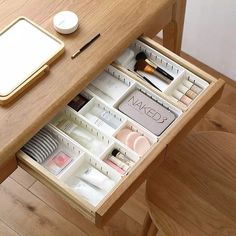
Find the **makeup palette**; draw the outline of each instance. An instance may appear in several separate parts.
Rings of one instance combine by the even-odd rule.
[[[135,90],[121,102],[118,108],[119,110],[134,120],[153,133],[158,136],[160,136],[163,131],[176,119],[175,114],[159,104],[159,103],[150,98],[142,92],[138,90]]]

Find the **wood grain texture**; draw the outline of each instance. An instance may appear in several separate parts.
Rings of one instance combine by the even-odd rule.
[[[200,132],[189,136],[177,147],[172,151],[167,154],[167,160],[162,164],[158,170],[147,182],[147,199],[150,204],[151,214],[159,228],[168,235],[188,235],[186,232],[193,236],[206,235],[236,235],[236,229],[236,158],[236,149],[235,145],[236,141],[236,135],[223,132]],[[224,139],[224,145],[221,144]],[[173,225],[171,221],[175,222]]]
[[[9,176],[13,179],[19,184],[23,186],[23,187],[27,189],[31,186],[33,185],[33,184],[36,180],[36,179],[25,171],[20,167],[18,165],[18,168]]]
[[[10,228],[4,223],[0,220],[0,235],[3,236],[17,236],[20,234],[18,234],[13,230]]]
[[[99,73],[109,64],[135,39],[146,31],[152,29],[155,33],[160,30],[155,27],[155,23],[158,19],[158,15],[161,11],[169,8],[174,4],[175,0],[143,0],[139,1],[131,0],[127,1],[123,0],[111,1],[93,1],[89,0],[81,1],[65,1],[61,0],[57,1],[50,0],[46,1],[35,0],[31,1],[21,0],[18,1],[11,0],[0,2],[0,16],[1,14],[0,28],[4,27],[20,15],[24,15],[62,40],[65,44],[65,54],[51,66],[50,73],[35,86],[15,102],[7,107],[0,107],[0,166],[2,161],[2,156],[9,157],[16,152],[25,143],[62,108],[74,97]],[[52,23],[52,18],[55,13],[65,9],[72,10],[80,16],[80,27],[78,31],[70,35],[64,36],[56,33],[53,28]],[[71,60],[70,56],[76,51],[93,36],[99,32],[102,36],[97,40],[76,59]],[[166,15],[160,15],[161,19]]]
[[[0,183],[4,181],[17,167],[17,162],[15,157],[11,157],[13,158],[3,158],[5,159],[1,161],[0,170]]]
[[[212,69],[190,57],[183,54],[182,55],[196,65],[205,70],[212,75],[216,77],[221,77],[230,83],[225,86],[222,97],[210,111],[206,114],[207,120],[204,117],[194,128],[194,132],[213,130],[221,130],[221,127],[227,127],[228,132],[234,133],[233,132],[234,125],[227,126],[230,120],[236,121],[236,108],[233,99],[236,93],[236,83],[231,83],[231,81]],[[139,235],[141,232],[141,220],[145,218],[146,213],[142,212],[146,207],[144,196],[144,186],[142,185],[127,201],[121,209],[126,214],[120,214],[116,213],[114,217],[110,220],[116,219],[113,223],[112,227],[116,230],[116,236],[122,236]],[[33,191],[28,194],[33,194],[47,204],[48,211],[54,210],[58,214],[64,217],[78,227],[88,235],[104,235],[103,232],[96,228],[83,217],[79,216],[77,212],[73,209],[56,195],[40,183],[36,182],[31,189]],[[18,183],[22,183],[22,179],[28,178],[20,171],[15,177],[15,179]],[[174,221],[169,218],[169,222],[165,221],[166,222],[177,230],[183,231],[183,227],[176,225],[174,227]],[[16,227],[18,235],[23,235],[22,233],[23,229],[20,226]],[[159,231],[157,235],[160,236],[166,236],[163,232]],[[222,119],[218,114],[224,114],[224,119]],[[112,236],[112,229],[110,228],[109,232]],[[16,187],[15,192],[20,191]],[[130,223],[124,223],[120,224],[120,221]],[[163,214],[163,213],[159,211],[158,215]],[[127,234],[122,234],[118,232],[124,232]],[[214,122],[212,122],[212,117],[214,117]],[[222,140],[222,145],[224,145],[224,140]],[[5,224],[9,225],[8,220]],[[223,111],[227,108],[227,112]],[[167,216],[163,215],[164,219]],[[35,236],[34,234],[29,236]],[[1,224],[0,228],[2,228]],[[180,229],[176,228],[180,227]]]
[[[81,229],[88,235],[105,236],[121,235],[134,236],[139,234],[141,227],[139,223],[130,217],[127,216],[124,212],[119,210],[113,217],[111,217],[107,224],[103,228],[103,230],[99,229],[93,224],[87,220],[68,204],[62,200],[59,196],[51,191],[40,183],[36,182],[29,190],[38,197],[42,200],[57,212],[63,216],[68,220]]]
[[[227,84],[226,85],[224,91],[223,91],[221,99],[216,104],[213,108],[211,108],[207,114],[200,120],[198,124],[194,127],[193,132],[197,132],[202,130],[207,131],[222,131],[236,134],[236,107],[235,103],[236,97],[236,83],[230,83],[233,85]]]
[[[176,52],[174,53],[180,54],[181,50],[182,38],[184,22],[186,5],[186,0],[179,0],[173,5],[172,18],[169,24],[164,28],[163,33],[163,45],[170,50]]]
[[[0,218],[3,222],[7,222],[8,226],[21,235],[28,236],[37,235],[39,236],[44,235],[46,236],[59,235],[63,236],[68,235],[76,235],[81,236],[85,235],[84,233],[70,222],[51,209],[44,203],[10,178],[8,178],[0,187]]]
[[[143,224],[145,217],[146,214],[148,209],[146,203],[142,200],[145,199],[146,183],[143,183],[128,200],[124,204],[121,208],[122,211],[131,218],[134,219],[141,225]]]
[[[66,186],[60,183],[54,176],[49,174],[45,169],[23,153],[17,154],[21,166],[28,172],[40,181],[59,194],[68,202],[80,212],[86,216],[90,220],[100,227],[104,225],[111,217],[124,203],[145,180],[151,173],[164,159],[165,150],[167,146],[170,148],[175,146],[198,121],[215,103],[219,98],[223,89],[224,81],[222,80],[217,80],[213,78],[194,66],[162,47],[154,41],[146,37],[140,39],[143,40],[158,51],[162,51],[167,57],[172,57],[174,61],[188,67],[201,77],[206,78],[210,83],[206,90],[197,98],[193,102],[188,108],[166,131],[161,137],[158,142],[154,144],[150,150],[146,154],[137,164],[133,170],[127,176],[123,177],[119,184],[112,191],[108,193],[105,199],[95,209],[91,206],[80,200],[77,195]]]

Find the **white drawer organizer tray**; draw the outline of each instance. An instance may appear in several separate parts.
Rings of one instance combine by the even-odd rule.
[[[188,89],[192,86],[197,92],[196,97],[202,94],[203,91],[208,87],[209,83],[195,75],[181,66],[174,62],[157,51],[140,40],[136,40],[134,43],[133,42],[115,62],[130,71],[134,71],[134,66],[136,62],[136,55],[140,52],[144,52],[149,59],[160,68],[167,72],[167,73],[173,77],[173,81],[169,84],[162,80],[156,76],[147,73],[139,70],[139,74],[145,77],[165,94],[169,96],[172,101],[176,102],[180,102],[187,107],[196,99],[187,100],[190,102],[186,103],[183,99],[184,103],[180,101],[182,99],[175,97],[180,96],[179,91],[183,96],[183,90]],[[175,91],[178,91],[176,95]]]
[[[171,60],[161,54],[140,40],[136,40],[117,60],[115,65],[110,65],[79,94],[88,99],[88,101],[80,110],[76,111],[69,106],[66,107],[56,115],[52,121],[44,128],[49,132],[58,143],[57,149],[47,157],[43,163],[39,164],[28,155],[21,150],[17,154],[21,164],[25,169],[36,177],[40,176],[40,180],[53,189],[72,205],[93,222],[97,223],[97,211],[101,209],[121,185],[125,186],[125,181],[149,156],[153,154],[154,150],[159,144],[175,127],[181,117],[194,103],[183,106],[178,103],[177,99],[171,96],[183,81],[187,80],[201,89],[197,97],[205,91],[209,84],[205,81]],[[157,136],[147,129],[120,111],[119,106],[131,93],[138,90],[163,107],[169,112],[174,115],[175,119],[161,134]],[[132,72],[134,68],[136,54],[141,51],[145,52],[151,60],[174,77],[173,81],[168,84],[148,74],[140,72],[141,75],[144,75],[159,87],[161,91],[155,89],[138,77]],[[118,135],[126,129],[136,132],[141,136],[145,137],[151,147],[140,155],[140,152],[128,143],[122,142]],[[50,166],[56,154],[62,153],[71,158],[70,162],[63,168],[56,172],[51,170]],[[114,165],[110,165],[110,158],[114,155],[114,151],[120,155],[115,164],[121,168],[115,168]],[[104,121],[98,114],[99,120],[90,115],[91,111],[99,111],[106,117]],[[77,127],[82,134],[79,138],[72,132],[73,127]],[[120,165],[119,160],[124,160],[124,163]],[[123,172],[119,170],[123,168]]]

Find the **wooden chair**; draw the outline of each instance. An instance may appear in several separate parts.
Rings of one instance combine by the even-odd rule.
[[[190,135],[173,151],[167,154],[167,159],[147,181],[146,188],[146,198],[149,209],[145,222],[143,230],[143,235],[156,235],[158,230],[158,235],[175,236],[201,236],[210,235],[215,236],[236,235],[236,135],[223,132],[203,132]]]

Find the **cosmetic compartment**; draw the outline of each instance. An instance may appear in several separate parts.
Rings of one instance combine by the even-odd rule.
[[[187,109],[191,104],[195,102],[200,95],[204,92],[212,81],[208,79],[205,80],[188,70],[183,66],[181,64],[177,63],[169,57],[158,51],[153,47],[152,43],[149,39],[144,37],[139,39],[134,42],[117,58],[115,62],[119,68],[127,73],[139,78],[146,82],[145,83],[150,85],[157,90],[159,90],[163,95],[167,95],[168,100],[173,101],[178,107],[182,107],[182,109]],[[148,69],[151,65],[154,70],[153,74]],[[144,62],[145,64],[148,67],[144,67]]]
[[[79,212],[96,225],[101,227],[122,205],[134,192],[153,170],[157,171],[157,167],[163,162],[166,152],[184,137],[187,133],[215,102],[220,97],[224,83],[215,79],[174,54],[147,37],[141,37],[133,42],[115,61],[112,65],[108,65],[103,72],[90,82],[82,91],[78,91],[78,95],[64,108],[17,153],[19,165],[59,195]],[[137,70],[137,56],[141,51],[159,72],[152,74]]]

